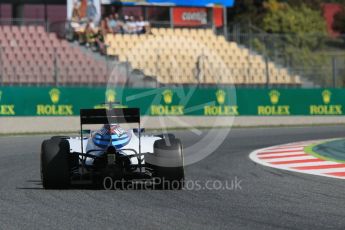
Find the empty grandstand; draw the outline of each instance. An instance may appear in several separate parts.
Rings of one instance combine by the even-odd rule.
[[[242,85],[247,84],[262,85],[267,83],[267,75],[270,84],[291,85],[297,85],[301,83],[299,77],[290,75],[286,69],[277,66],[270,62],[267,67],[263,57],[233,42],[227,42],[223,36],[216,36],[210,29],[176,29],[152,28],[152,34],[136,35],[107,34],[105,40],[108,55],[118,57],[120,62],[128,62],[133,69],[141,70],[145,76],[150,76],[163,84],[231,84]],[[56,34],[46,32],[43,26],[6,26],[0,26],[1,61],[2,65],[1,75],[3,84],[42,84],[106,84],[111,71],[107,69],[107,62],[86,51],[78,45],[57,38]],[[122,84],[127,80],[123,79]]]
[[[107,54],[118,57],[120,61],[128,61],[134,69],[139,69],[143,71],[145,75],[154,76],[158,82],[166,84],[194,84],[198,83],[205,84],[263,85],[267,83],[267,77],[270,84],[289,85],[298,85],[301,83],[299,77],[289,74],[287,69],[279,67],[272,62],[266,63],[263,57],[246,49],[233,42],[229,42],[222,36],[216,36],[211,29],[178,29],[152,28],[152,34],[140,35],[118,35],[108,34],[105,40],[107,47]]]
[[[99,84],[107,82],[107,70],[106,63],[102,61],[96,60],[93,56],[82,51],[79,47],[73,46],[65,40],[58,39],[55,33],[48,33],[43,26],[6,26],[0,26],[1,61],[2,65],[1,75],[3,84],[23,84],[27,83],[34,84],[82,84],[95,83]]]
[[[0,23],[0,68],[1,84],[6,85],[26,84],[37,85],[107,85],[111,78],[114,84],[130,86],[189,85],[195,85],[200,84],[205,86],[222,85],[248,86],[252,87],[273,85],[277,86],[294,87],[302,85],[301,76],[290,71],[285,65],[279,64],[269,59],[267,55],[235,42],[228,40],[226,22],[226,8],[216,7],[207,1],[200,3],[194,2],[198,8],[187,6],[181,1],[175,1],[182,6],[173,7],[168,24],[164,23],[160,24],[150,18],[154,18],[161,12],[168,12],[169,7],[163,5],[157,10],[155,1],[148,1],[147,6],[127,6],[134,8],[125,9],[126,3],[107,1],[102,7],[102,18],[99,8],[95,8],[91,19],[87,14],[87,1],[80,1],[79,5],[68,3],[67,8],[71,13],[67,13],[68,22],[56,22],[50,23],[46,21],[41,25],[26,25],[22,23],[14,22],[7,24]],[[230,7],[234,1],[223,0],[224,6]],[[90,48],[90,43],[97,43],[97,49]],[[13,5],[12,13],[21,11],[15,9]],[[146,25],[139,29],[135,25]],[[221,35],[216,34],[220,29]],[[110,24],[116,25],[113,29]],[[5,11],[0,7],[0,12]],[[81,7],[85,12],[81,13]],[[200,4],[204,4],[202,9]],[[115,11],[113,5],[117,7]]]

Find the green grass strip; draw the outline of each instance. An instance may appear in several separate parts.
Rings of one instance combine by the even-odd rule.
[[[345,161],[331,158],[329,157],[324,156],[318,153],[313,150],[316,146],[327,143],[337,140],[338,139],[334,139],[330,141],[325,141],[320,143],[314,144],[307,146],[304,148],[304,152],[313,156],[317,158],[322,159],[328,161],[330,161],[340,163],[345,163]]]

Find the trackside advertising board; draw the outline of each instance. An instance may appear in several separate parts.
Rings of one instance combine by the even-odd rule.
[[[67,0],[67,20],[71,21],[74,23],[81,24],[85,23],[90,20],[96,25],[99,23],[101,16],[101,4],[100,0]]]
[[[200,8],[192,7],[194,8],[179,7],[175,7],[171,10],[173,10],[173,22],[174,26],[181,26],[188,27],[201,26],[206,25],[208,21],[207,18],[207,9],[205,8]]]
[[[102,88],[77,88],[63,87],[59,88],[49,87],[0,87],[0,116],[78,116],[80,108],[102,108],[106,102],[118,103],[117,107],[139,107],[141,111],[142,115],[159,116],[239,116],[243,115],[250,116],[292,116],[296,115],[315,116],[332,115],[336,116],[345,115],[345,89],[246,89],[224,88],[165,88],[153,89],[117,88],[108,89]]]

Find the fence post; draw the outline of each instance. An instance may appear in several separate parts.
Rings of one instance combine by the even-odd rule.
[[[265,55],[264,59],[265,57],[265,61],[266,77],[266,87],[269,88],[270,81],[269,66],[268,50],[267,39],[265,35],[264,36],[265,52],[264,56]]]
[[[159,50],[157,49],[155,49],[156,57],[156,61],[155,65],[156,69],[155,67],[156,71],[155,69],[156,74],[155,72],[156,76],[155,75],[156,79],[156,88],[157,88],[159,87],[158,76],[159,78],[158,73],[158,71],[160,76],[161,72],[161,71],[158,65],[158,60],[160,59]]]
[[[170,7],[170,11],[169,9],[170,13],[170,28],[174,28],[174,17],[173,13],[174,15],[174,11],[173,7]]]
[[[227,9],[224,5],[223,10],[223,22],[224,26],[223,24],[224,30],[224,35],[227,40],[228,40],[228,30],[227,26],[228,28],[227,21]]]
[[[58,78],[57,74],[58,76],[57,57],[57,52],[56,54],[57,50],[55,46],[54,49],[54,58],[53,62],[54,66],[54,80],[55,86],[58,86]]]
[[[332,56],[332,76],[333,84],[333,88],[336,88],[336,77],[337,61],[335,56]]]
[[[125,82],[126,87],[129,87],[130,83],[129,68],[129,64],[130,64],[128,56],[126,54],[126,64],[125,68],[126,74],[126,84]],[[132,72],[133,74],[133,71]]]
[[[269,63],[267,55],[265,57],[265,62],[266,76],[266,87],[269,88],[270,80],[269,67]]]
[[[109,56],[106,55],[105,58],[106,56],[106,77],[108,83],[109,81],[111,73],[110,75],[110,69],[113,65],[113,61],[112,63],[109,59]],[[111,64],[112,66],[110,67],[109,65]]]
[[[0,64],[1,68],[0,83],[1,87],[3,84],[4,67],[2,56],[1,54],[3,53],[3,47],[0,47]]]

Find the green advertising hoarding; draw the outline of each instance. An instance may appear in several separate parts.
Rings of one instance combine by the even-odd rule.
[[[0,87],[0,116],[74,116],[79,115],[80,108],[100,108],[104,107],[104,103],[110,102],[120,104],[116,107],[140,107],[142,115],[159,116],[238,116],[242,115],[259,116],[328,115],[344,115],[343,109],[345,105],[345,90],[341,89],[265,89],[205,88],[190,87],[182,88],[160,88],[154,89],[118,88],[82,88],[62,87],[58,88],[46,87]]]
[[[279,116],[302,115],[309,115],[313,116],[318,115],[343,115],[343,107],[345,104],[345,90],[339,89],[274,89],[270,90],[264,89],[252,89],[244,90],[237,90],[237,93],[239,109],[241,115]]]

